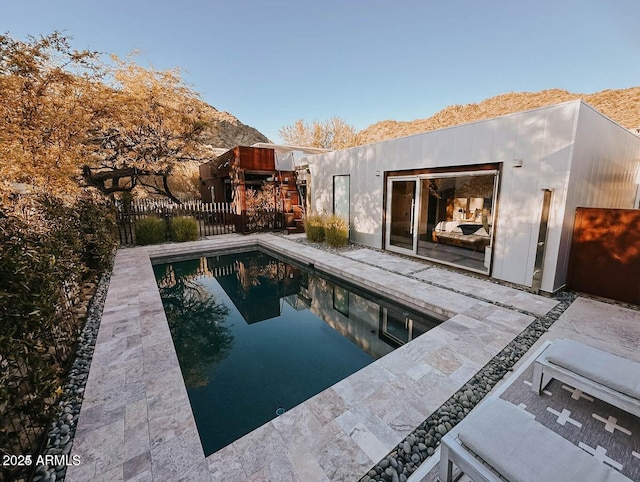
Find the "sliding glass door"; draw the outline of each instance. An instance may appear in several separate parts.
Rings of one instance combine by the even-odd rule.
[[[493,235],[493,221],[497,176],[497,171],[432,173],[410,176],[389,177],[388,184],[387,229],[387,249],[401,252],[480,272],[489,273],[491,249]]]

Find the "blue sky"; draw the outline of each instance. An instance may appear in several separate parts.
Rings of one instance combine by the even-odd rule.
[[[359,129],[384,119],[406,121],[428,117],[448,105],[476,102],[501,93],[559,88],[582,94],[640,85],[640,2],[636,0],[547,0],[543,1],[491,0],[358,0],[274,1],[260,0],[55,0],[3,0],[0,6],[0,31],[18,39],[59,30],[74,38],[71,45],[123,56],[135,49],[140,50],[139,64],[161,69],[179,66],[186,81],[211,105],[234,115],[278,143],[278,130],[300,118],[310,121],[338,116]]]

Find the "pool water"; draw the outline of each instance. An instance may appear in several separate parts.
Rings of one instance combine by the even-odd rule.
[[[439,319],[395,308],[355,288],[331,281],[301,267],[259,251],[253,251],[156,265],[154,269],[165,311],[203,447],[207,456],[327,388],[438,324]]]

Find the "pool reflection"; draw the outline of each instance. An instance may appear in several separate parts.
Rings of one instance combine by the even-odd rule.
[[[292,408],[440,323],[439,319],[404,310],[371,295],[359,288],[321,277],[316,273],[261,252],[203,257],[193,260],[154,266],[156,278],[203,446],[207,455],[216,451],[276,416],[276,410]]]

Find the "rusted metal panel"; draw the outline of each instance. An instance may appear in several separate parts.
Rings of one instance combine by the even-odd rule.
[[[636,304],[640,304],[640,210],[585,208],[577,208],[570,257],[567,284],[569,289]]]
[[[218,202],[231,202],[236,218],[236,231],[244,233],[255,230],[246,224],[255,213],[247,208],[246,195],[248,189],[261,189],[265,182],[275,183],[277,196],[274,200],[273,213],[269,213],[267,228],[277,230],[287,227],[297,229],[300,222],[301,212],[296,180],[296,171],[275,171],[275,149],[238,146],[224,153],[213,160],[200,166],[201,195],[203,200]]]
[[[201,177],[204,182],[213,178],[225,177],[229,176],[232,170],[241,170],[275,172],[275,150],[267,148],[258,148],[241,146],[237,146],[212,160],[200,166]]]
[[[275,171],[275,152],[273,149],[248,147],[241,146],[236,148],[238,150],[236,162],[239,169],[261,171]]]

